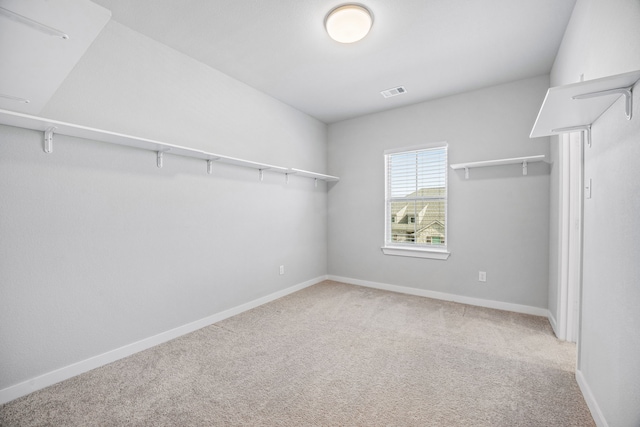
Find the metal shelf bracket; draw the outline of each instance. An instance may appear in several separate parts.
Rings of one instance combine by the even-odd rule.
[[[259,169],[259,178],[261,182],[263,181],[264,177],[263,169]]]
[[[213,172],[213,160],[209,159],[211,160],[207,160],[207,173],[211,175]]]
[[[469,168],[467,167],[464,168],[465,174],[465,179],[469,179]]]
[[[53,149],[53,138],[54,132],[56,129],[56,127],[50,127],[45,131],[44,136],[44,149],[45,153],[52,153]]]
[[[167,152],[171,151],[171,148],[165,147],[167,148],[162,148],[162,149],[157,151],[157,166],[158,168],[162,168],[163,166],[163,155],[166,151]]]
[[[586,99],[597,97],[610,95],[621,94],[625,96],[625,111],[627,120],[631,120],[633,111],[633,86],[628,87],[612,89],[602,91],[587,93],[571,97],[575,100]]]
[[[557,133],[564,133],[576,131],[584,131],[586,134],[586,141],[589,148],[591,147],[591,142],[592,140],[591,135],[591,131],[592,125],[591,124],[587,125],[586,125],[570,127],[554,129],[553,128],[552,132]]]
[[[528,162],[525,160],[522,165],[523,169],[523,176],[526,176],[528,173]]]

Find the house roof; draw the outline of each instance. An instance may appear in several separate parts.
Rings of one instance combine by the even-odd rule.
[[[411,193],[401,200],[391,201],[390,212],[395,219],[392,228],[396,230],[403,230],[408,231],[419,230],[430,227],[437,223],[443,227],[446,219],[446,201],[435,199],[418,199],[422,197],[444,197],[446,189],[441,186],[436,188],[423,188]],[[415,217],[414,223],[410,220]]]

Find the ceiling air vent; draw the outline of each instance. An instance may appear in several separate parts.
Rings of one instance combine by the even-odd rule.
[[[406,93],[406,90],[404,86],[400,86],[394,88],[388,89],[381,92],[381,93],[384,98],[388,98]]]

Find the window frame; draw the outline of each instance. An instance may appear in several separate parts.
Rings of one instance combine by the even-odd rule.
[[[384,211],[384,244],[381,249],[385,255],[400,256],[444,260],[448,259],[450,255],[449,247],[448,212],[449,197],[448,184],[448,170],[449,166],[448,159],[448,144],[445,140],[441,142],[430,143],[413,146],[389,149],[384,151],[384,180],[385,184]],[[436,246],[411,243],[412,244],[404,244],[390,241],[392,220],[391,219],[390,205],[389,158],[391,155],[408,152],[434,149],[445,148],[446,152],[446,160],[444,177],[445,197],[444,196],[445,204],[445,245],[440,245]]]

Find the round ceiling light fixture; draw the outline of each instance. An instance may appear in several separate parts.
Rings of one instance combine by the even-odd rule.
[[[325,27],[330,37],[335,40],[341,43],[354,43],[364,38],[369,32],[373,23],[372,15],[369,10],[362,6],[354,4],[346,4],[333,9],[327,16],[325,20]]]

